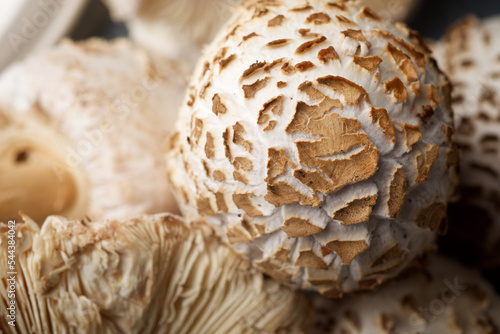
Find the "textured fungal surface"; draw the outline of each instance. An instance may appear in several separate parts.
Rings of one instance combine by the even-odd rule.
[[[162,154],[166,140],[173,127],[185,87],[182,65],[161,60],[124,40],[108,42],[95,39],[80,43],[64,42],[53,49],[30,57],[6,70],[0,78],[0,222],[16,217],[19,209],[42,222],[50,213],[76,218],[116,218],[136,214],[162,212],[176,209],[175,202],[169,193]]]
[[[294,292],[270,280],[266,279],[237,254],[218,239],[211,228],[201,223],[189,226],[179,218],[171,215],[155,215],[123,220],[108,220],[104,222],[70,221],[54,216],[48,218],[40,229],[36,223],[29,219],[15,227],[17,241],[16,276],[16,327],[8,326],[6,317],[9,300],[7,274],[7,261],[0,262],[0,332],[9,333],[220,333],[306,333],[310,309],[306,298],[298,292]],[[7,259],[9,234],[7,225],[0,225],[0,255]]]
[[[500,35],[500,17],[494,17],[482,22],[473,17],[468,17],[451,27],[447,34],[437,46],[437,54],[440,65],[448,75],[453,83],[453,103],[456,114],[456,140],[461,150],[461,174],[460,183],[462,200],[451,208],[450,213],[453,224],[450,229],[450,234],[445,241],[446,250],[455,253],[460,252],[469,262],[486,266],[500,266],[498,254],[500,247]],[[470,223],[474,221],[474,228],[470,228]]]
[[[313,301],[317,316],[312,334],[381,334],[404,333],[439,334],[445,333],[454,334],[468,333],[483,334],[499,333],[500,327],[500,300],[490,285],[476,272],[470,270],[444,257],[432,256],[426,266],[418,272],[413,272],[399,280],[388,284],[372,294],[362,294],[347,297],[341,301],[334,301],[319,297],[314,297]]]
[[[359,2],[289,1],[247,1],[237,10],[236,15],[207,50],[196,71],[168,150],[168,172],[183,213],[189,217],[207,216],[237,249],[275,279],[336,297],[346,292],[373,288],[386,279],[395,276],[414,259],[433,246],[436,233],[442,232],[448,198],[456,180],[456,151],[454,145],[448,83],[430,58],[418,35],[401,24],[391,26]]]

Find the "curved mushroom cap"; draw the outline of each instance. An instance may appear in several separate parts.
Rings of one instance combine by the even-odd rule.
[[[426,52],[419,36],[401,24],[394,26],[385,22],[358,2],[332,3],[312,0],[306,7],[299,1],[261,3],[248,1],[238,9],[237,15],[207,50],[194,75],[186,103],[181,109],[177,129],[168,149],[168,172],[183,213],[189,217],[217,217],[214,224],[227,235],[228,241],[266,272],[280,281],[320,291],[328,296],[338,296],[345,292],[371,288],[396,275],[414,259],[433,246],[436,232],[442,229],[448,199],[456,179],[456,156],[453,141],[452,113],[449,104],[449,85]]]
[[[446,249],[455,255],[459,252],[474,265],[491,266],[500,266],[500,260],[498,256],[500,249],[500,34],[500,15],[481,22],[473,17],[465,18],[451,28],[443,39],[437,46],[439,64],[449,76],[454,86],[452,97],[456,113],[457,143],[461,149],[461,173],[460,184],[462,199],[450,209],[450,217],[453,222],[449,236],[445,240]]]
[[[319,297],[312,299],[317,315],[312,334],[340,334],[344,333],[363,334],[417,333],[426,334],[458,334],[467,333],[484,334],[497,333],[500,329],[500,300],[490,285],[476,271],[471,271],[455,262],[440,256],[432,256],[424,269],[406,276],[383,287],[374,293],[349,296],[341,301],[334,301]]]
[[[15,217],[20,209],[42,222],[50,213],[77,218],[88,216],[94,219],[101,217],[117,218],[135,214],[176,211],[176,203],[169,193],[162,154],[167,137],[173,127],[184,91],[185,81],[179,64],[158,60],[124,40],[110,42],[92,40],[81,43],[65,42],[50,51],[32,56],[8,69],[0,78],[0,222]]]
[[[363,2],[371,8],[380,16],[385,20],[394,22],[407,20],[407,19],[411,18],[418,6],[421,2],[421,0],[363,0]]]
[[[0,318],[0,329],[7,333],[241,333],[305,332],[310,312],[310,307],[305,296],[286,288],[256,272],[248,263],[218,239],[212,229],[204,224],[188,225],[175,216],[163,214],[123,220],[110,220],[103,222],[69,221],[51,215],[40,228],[30,219],[16,225],[17,248],[16,303],[16,327],[8,326],[6,316]],[[0,313],[5,315],[8,298],[7,261],[0,261]],[[4,224],[0,230],[0,255],[7,260],[9,233]]]
[[[217,1],[199,0],[104,0],[111,12],[113,19],[126,22],[131,36],[136,42],[173,59],[188,59],[195,62],[200,55],[202,47],[207,43],[211,42],[215,35],[231,16],[235,6],[242,2],[241,0],[221,0]],[[373,8],[375,12],[387,21],[399,21],[408,18],[421,0],[362,0],[365,4]]]

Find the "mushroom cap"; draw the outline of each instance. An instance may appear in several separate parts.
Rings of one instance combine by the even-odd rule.
[[[202,47],[213,39],[220,28],[231,15],[233,6],[237,4],[242,0],[208,1],[186,0],[103,0],[110,10],[114,20],[126,22],[131,38],[138,43],[147,47],[171,59],[186,59],[194,64],[200,55]]]
[[[236,15],[207,49],[195,72],[173,136],[167,149],[168,173],[183,214],[192,218],[203,216],[226,235],[229,242],[254,263],[277,280],[320,292],[333,297],[346,292],[373,288],[385,280],[395,276],[417,257],[434,246],[435,236],[443,227],[448,198],[456,181],[456,151],[453,142],[452,112],[449,105],[449,85],[428,54],[418,35],[402,24],[393,25],[382,20],[373,12],[357,2],[339,2],[309,1],[307,5],[297,0],[284,3],[248,1],[238,8]]]
[[[0,220],[13,217],[20,209],[42,221],[51,213],[77,218],[118,218],[136,214],[175,211],[176,205],[164,176],[165,170],[162,154],[166,140],[173,127],[185,88],[184,65],[159,59],[124,40],[109,42],[93,39],[82,43],[66,41],[53,49],[32,56],[6,70],[0,78],[0,187],[3,194],[21,194],[13,198],[0,198],[1,208],[10,207],[11,214],[0,216]],[[25,206],[28,194],[42,196],[58,188],[64,188],[63,182],[72,184],[74,200],[67,200],[64,205],[56,205],[49,202]],[[18,208],[8,203],[25,204]],[[25,157],[16,163],[18,155]],[[53,205],[61,210],[49,210]],[[40,172],[42,165],[47,171]]]
[[[220,241],[208,225],[200,223],[190,225],[173,215],[161,214],[121,220],[110,220],[97,222],[71,221],[55,216],[48,217],[41,229],[30,218],[16,225],[17,258],[16,292],[17,310],[16,327],[8,326],[6,316],[0,317],[0,329],[5,333],[242,333],[303,333],[308,325],[310,307],[306,297],[264,277],[251,267],[249,263]],[[7,261],[0,261],[0,312],[5,315],[8,302]],[[7,260],[8,230],[6,225],[0,225],[0,255]]]
[[[456,112],[456,141],[461,150],[461,175],[460,180],[461,200],[450,208],[450,218],[453,222],[449,235],[443,240],[446,251],[455,255],[460,254],[462,258],[468,260],[471,264],[488,267],[500,267],[500,259],[498,255],[500,248],[500,34],[500,16],[493,17],[482,22],[471,15],[452,26],[444,37],[436,46],[436,54],[439,64],[448,75],[453,84],[453,107]]]
[[[111,12],[113,19],[119,21],[126,21],[130,36],[138,43],[147,47],[172,59],[188,59],[195,63],[200,55],[202,47],[207,43],[211,42],[223,25],[231,16],[234,7],[241,3],[241,0],[208,1],[192,0],[103,0]],[[421,0],[362,0],[365,4],[371,7],[379,16],[388,21],[399,21],[408,18]]]
[[[313,302],[317,316],[312,334],[339,334],[343,333],[360,334],[388,334],[392,333],[451,334],[473,333],[478,334],[497,333],[500,329],[500,299],[489,284],[479,274],[445,257],[433,255],[422,270],[412,272],[370,294],[365,293],[346,297],[340,301],[329,300],[322,297],[314,297]]]

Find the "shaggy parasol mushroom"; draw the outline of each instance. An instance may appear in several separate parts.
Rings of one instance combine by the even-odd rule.
[[[209,226],[201,223],[189,225],[172,215],[162,214],[122,220],[109,220],[104,222],[70,221],[54,216],[49,217],[40,229],[36,223],[27,218],[16,226],[17,243],[16,290],[16,327],[8,325],[7,313],[9,283],[7,279],[7,261],[0,261],[0,330],[4,333],[177,333],[299,333],[306,332],[310,317],[310,307],[305,296],[264,277],[250,267],[249,263],[221,242]],[[0,257],[7,259],[8,230],[6,225],[0,225]]]
[[[195,62],[198,58],[204,45],[212,41],[218,31],[230,17],[235,6],[242,2],[241,0],[155,0],[104,0],[110,11],[114,20],[126,22],[131,36],[136,42],[141,44],[172,59],[188,59]],[[421,0],[362,0],[366,5],[371,7],[385,20],[399,21],[409,17]]]
[[[487,267],[500,267],[500,259],[498,255],[500,250],[500,34],[500,15],[481,22],[474,17],[467,17],[451,27],[445,36],[436,46],[436,54],[440,65],[448,75],[454,86],[452,97],[454,110],[456,111],[456,140],[461,150],[461,176],[460,180],[461,200],[450,208],[450,218],[453,222],[449,235],[443,241],[445,250],[455,255],[460,252],[461,257],[472,264]]]
[[[500,327],[500,299],[489,284],[482,278],[478,272],[472,271],[442,256],[432,256],[423,270],[412,272],[398,280],[388,284],[372,294],[361,294],[347,297],[341,301],[334,301],[316,296],[313,301],[317,316],[312,334],[380,334],[403,333],[438,334],[462,334],[466,333],[483,334],[499,333]]]
[[[185,87],[184,75],[179,64],[157,59],[124,40],[108,42],[95,39],[80,43],[65,42],[51,50],[32,56],[8,69],[0,78],[0,222],[16,217],[19,210],[24,211],[38,221],[43,221],[50,213],[74,218],[125,217],[129,215],[176,210],[176,204],[169,192],[162,155],[164,143],[173,126]]]
[[[456,152],[453,142],[452,113],[449,104],[449,84],[431,59],[418,35],[402,24],[392,25],[358,2],[297,1],[284,2],[248,1],[238,8],[236,15],[206,52],[195,72],[185,105],[181,108],[177,129],[168,148],[168,173],[183,213],[189,217],[207,216],[237,249],[275,279],[336,297],[345,292],[374,288],[383,281],[395,276],[418,256],[433,247],[436,234],[443,231],[447,202],[456,182]]]

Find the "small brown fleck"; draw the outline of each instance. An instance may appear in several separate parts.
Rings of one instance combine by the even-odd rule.
[[[286,87],[287,85],[287,83],[283,81],[279,81],[278,83],[277,81],[277,87],[281,89],[282,88]]]
[[[353,62],[361,67],[367,69],[365,70],[371,71],[378,67],[381,62],[382,64],[382,60],[381,58],[377,56],[369,57],[363,57],[355,56]]]
[[[258,80],[252,84],[250,85],[243,85],[242,90],[243,88],[245,98],[254,98],[255,94],[260,90],[266,86],[268,82],[271,78],[270,77],[266,77],[266,78]]]
[[[369,102],[368,94],[364,88],[358,85],[351,81],[339,76],[325,76],[327,77],[317,78],[318,83],[328,86],[336,92],[342,94],[345,98],[347,104],[359,104],[359,100],[363,97],[366,102]]]
[[[233,200],[236,206],[240,209],[244,210],[248,216],[253,217],[261,216],[262,212],[259,210],[252,204],[251,199],[254,195],[250,193],[246,193],[244,194],[233,194]]]
[[[342,225],[352,225],[362,223],[368,221],[373,207],[376,203],[377,199],[377,195],[374,195],[363,198],[354,200],[346,204],[346,206],[335,212],[333,214],[332,218],[341,222]]]
[[[219,95],[217,94],[215,94],[212,99],[212,110],[214,114],[218,116],[221,114],[225,114],[227,111],[227,107],[223,104]]]
[[[435,112],[431,105],[426,105],[422,107],[422,111],[417,115],[421,120],[424,124],[427,124],[434,114]]]
[[[300,267],[326,270],[329,268],[328,267],[322,259],[311,250],[307,250],[309,251],[303,251],[299,252],[299,255],[296,261],[295,260],[295,265]]]
[[[234,160],[234,166],[236,169],[240,169],[246,171],[250,171],[253,169],[253,165],[251,160],[249,158],[241,157],[236,157]]]
[[[385,82],[384,87],[387,93],[389,93],[393,95],[397,102],[404,102],[406,101],[408,97],[408,93],[405,86],[401,80],[397,77],[394,77],[393,79],[387,82]]]
[[[272,70],[271,69],[280,64],[283,62],[284,58],[280,58],[280,59],[275,60],[271,63],[263,68],[264,72],[268,73]]]
[[[268,47],[273,48],[277,48],[282,47],[288,44],[291,41],[288,39],[279,39],[270,42],[265,45]]]
[[[279,96],[274,98],[265,103],[262,110],[259,111],[259,115],[258,122],[256,122],[260,125],[266,124],[270,119],[270,117],[269,113],[271,112],[278,116],[282,114],[283,108],[284,97],[281,95]]]
[[[339,56],[333,46],[328,47],[328,48],[320,50],[318,54],[318,58],[322,63],[326,63],[331,60],[338,60],[339,58]]]
[[[354,22],[350,20],[344,16],[340,15],[336,15],[337,20],[341,23],[345,24],[346,25],[352,25],[356,26],[358,25]]]
[[[214,215],[215,213],[211,206],[210,200],[207,198],[201,197],[197,199],[197,205],[198,211],[201,215],[208,216]]]
[[[229,56],[228,57],[223,59],[219,61],[220,69],[221,71],[231,62],[235,59],[236,59],[236,55],[234,54],[233,54]]]
[[[375,123],[380,127],[387,139],[391,140],[392,143],[396,143],[396,137],[394,127],[392,123],[391,122],[386,109],[380,108],[382,109],[377,109],[372,107],[371,114],[371,118],[373,121]]]
[[[369,246],[365,240],[347,241],[336,240],[328,243],[327,247],[338,255],[342,261],[342,265],[350,265],[356,256],[357,256],[366,250]]]
[[[223,172],[219,170],[215,170],[213,173],[213,176],[214,180],[218,182],[222,182],[226,180],[226,178]]]
[[[289,62],[286,62],[281,68],[282,72],[287,75],[290,75],[294,73],[295,72],[295,68],[292,66],[291,66]]]
[[[372,10],[369,8],[365,6],[366,7],[363,7],[360,13],[360,17],[366,19],[368,19],[378,21],[382,21],[382,18]]]
[[[297,54],[301,54],[305,52],[314,46],[323,43],[325,40],[326,42],[326,37],[322,36],[318,38],[304,43],[297,48],[296,51]]]
[[[272,27],[281,25],[285,18],[283,15],[279,15],[268,21],[268,27]]]
[[[295,65],[295,68],[301,72],[307,71],[308,70],[316,66],[311,62],[309,61],[303,61],[305,62],[301,62]]]
[[[328,14],[324,13],[314,13],[310,15],[306,20],[307,23],[313,23],[317,25],[329,23],[331,20],[330,16]]]
[[[340,32],[347,38],[351,38],[356,40],[360,42],[366,43],[369,49],[371,47],[371,43],[366,39],[361,30],[359,30],[347,29],[347,30]]]
[[[225,149],[225,155],[228,160],[232,163],[232,156],[230,148],[230,138],[229,127],[228,129],[227,127],[222,136]]]
[[[251,153],[253,149],[253,147],[252,143],[244,138],[244,134],[246,134],[246,131],[243,126],[240,122],[237,122],[233,127],[233,134],[234,132],[233,138],[233,142],[237,145],[243,146],[247,151]]]
[[[247,35],[243,37],[242,41],[244,42],[253,37],[260,36],[254,32],[252,33]]]
[[[225,198],[223,193],[219,191],[215,194],[216,196],[216,203],[219,211],[224,212],[228,212],[228,208],[226,203]]]
[[[276,126],[277,125],[277,121],[273,120],[271,120],[268,124],[263,130],[265,132],[273,130]]]
[[[215,156],[215,150],[214,139],[213,135],[209,132],[208,133],[207,131],[206,136],[205,153],[208,159],[213,159]]]
[[[265,61],[261,62],[257,61],[258,62],[253,63],[249,68],[245,70],[241,77],[241,79],[245,79],[249,77],[262,68],[266,65],[266,63]]]
[[[237,171],[237,170],[233,172],[233,177],[235,181],[238,181],[246,185],[248,185],[248,180],[245,174],[240,171]]]
[[[402,166],[395,171],[392,177],[392,180],[390,181],[389,196],[387,203],[390,218],[397,218],[402,207],[403,207],[404,201],[406,197],[405,189],[407,184],[406,179],[407,175],[404,170]]]
[[[309,5],[306,5],[302,7],[294,8],[293,8],[288,11],[297,12],[306,11],[314,9],[313,8],[313,7]]]
[[[289,237],[293,238],[297,238],[304,237],[320,233],[324,230],[320,227],[312,224],[309,220],[296,217],[293,217],[286,220],[281,227],[281,228]]]

